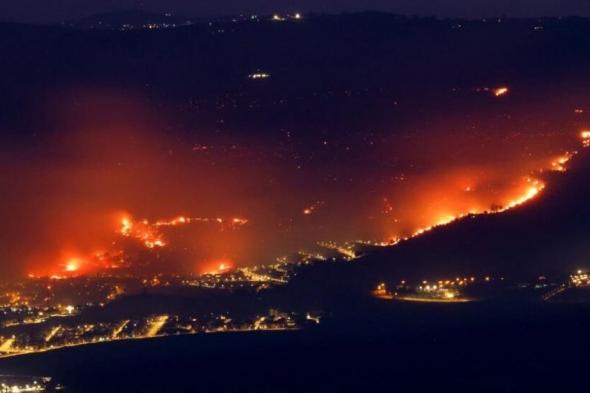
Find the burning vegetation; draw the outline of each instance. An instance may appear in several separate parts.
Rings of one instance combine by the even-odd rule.
[[[7,157],[7,165],[22,175],[18,180],[4,179],[8,191],[3,197],[6,221],[16,242],[9,243],[9,257],[23,274],[68,277],[149,264],[172,271],[196,274],[222,272],[238,267],[270,263],[281,255],[295,251],[312,255],[316,242],[329,241],[339,244],[356,239],[388,244],[418,235],[471,214],[498,213],[518,206],[536,197],[547,186],[543,171],[563,172],[577,152],[567,136],[550,134],[548,138],[525,138],[505,132],[504,139],[462,133],[450,137],[446,131],[455,121],[408,137],[356,139],[323,137],[294,143],[292,133],[285,134],[286,141],[251,138],[246,142],[233,135],[232,140],[170,137],[156,131],[160,123],[137,97],[123,97],[103,93],[77,96],[83,109],[58,106],[58,123],[65,131],[44,136],[29,162]],[[590,131],[577,131],[584,147],[590,146]],[[506,86],[491,91],[497,97],[508,93]],[[322,162],[322,154],[332,154],[333,161]],[[23,207],[22,196],[33,210]],[[32,192],[41,186],[43,193]]]

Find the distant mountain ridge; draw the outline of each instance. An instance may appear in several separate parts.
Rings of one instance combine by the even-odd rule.
[[[126,11],[102,13],[68,21],[63,23],[65,26],[82,29],[125,29],[148,28],[151,26],[164,27],[174,27],[178,26],[189,25],[193,23],[191,19],[165,12],[160,13],[137,10],[126,10]]]

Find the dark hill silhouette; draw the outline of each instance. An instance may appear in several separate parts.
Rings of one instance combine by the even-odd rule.
[[[366,256],[352,263],[321,263],[303,268],[286,290],[297,294],[299,299],[306,298],[318,302],[339,303],[338,299],[345,297],[353,298],[355,294],[365,293],[380,281],[415,280],[485,274],[504,276],[511,279],[532,279],[539,275],[565,276],[576,269],[588,266],[590,254],[590,181],[590,153],[584,151],[571,162],[569,171],[563,174],[545,173],[546,189],[534,199],[521,206],[501,213],[470,216],[433,230],[392,247],[376,248],[368,252]]]
[[[385,92],[396,100],[402,97],[414,108],[442,110],[439,101],[448,97],[447,92],[458,86],[466,89],[513,81],[514,91],[527,91],[527,95],[511,94],[512,105],[522,105],[552,89],[563,89],[567,80],[572,80],[578,90],[589,84],[586,71],[589,65],[590,25],[586,19],[577,18],[545,20],[543,34],[531,34],[537,20],[513,19],[500,23],[422,18],[407,18],[386,14],[365,13],[336,16],[307,17],[301,23],[243,22],[204,23],[198,20],[191,27],[172,29],[138,29],[127,31],[30,26],[0,23],[0,48],[3,58],[0,69],[3,75],[11,76],[0,81],[0,128],[3,132],[48,129],[48,125],[38,116],[28,116],[22,111],[34,109],[49,95],[83,87],[104,86],[166,98],[169,102],[183,105],[190,100],[210,100],[229,92],[268,101],[285,96],[291,101],[330,90],[355,90]],[[278,111],[277,118],[299,119],[310,117],[307,105],[290,104],[284,114]],[[246,111],[235,118],[246,119],[240,129],[270,128],[267,117],[262,125]],[[273,75],[265,84],[249,83],[247,75],[259,69]],[[194,114],[201,127],[215,127],[216,116]],[[481,108],[481,101],[469,99],[462,108]],[[137,15],[122,15],[115,25],[135,19]],[[98,19],[93,17],[86,21],[77,21],[74,26],[90,25]],[[381,120],[381,116],[370,114],[371,121]],[[464,28],[457,30],[450,26],[460,23]],[[380,101],[366,106],[381,107]],[[141,15],[137,18],[144,23],[147,19]],[[360,105],[354,105],[355,114]]]
[[[128,26],[133,26],[137,28],[141,28],[145,25],[153,24],[162,25],[187,25],[188,19],[183,17],[166,13],[157,13],[138,10],[127,10],[123,11],[96,14],[63,23],[67,26],[82,29],[119,29]]]
[[[590,255],[590,205],[588,201],[590,197],[590,154],[583,152],[572,161],[570,170],[564,174],[546,174],[547,188],[535,199],[517,208],[502,213],[469,217],[443,227],[394,247],[376,251],[363,260],[364,269],[370,275],[377,273],[391,275],[409,276],[415,278],[419,276],[454,276],[458,274],[502,274],[520,277],[543,274],[556,275],[565,274],[588,263],[587,259]]]

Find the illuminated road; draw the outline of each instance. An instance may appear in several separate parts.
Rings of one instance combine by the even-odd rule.
[[[16,349],[14,348],[0,355],[0,358],[10,358],[20,356],[24,356],[32,354],[49,352],[65,348],[105,344],[105,343],[121,341],[133,341],[150,339],[155,338],[146,336],[136,337],[124,337],[107,339],[103,341],[95,341],[72,343],[36,349]],[[200,334],[226,334],[252,332],[279,331],[291,331],[300,330],[300,327],[290,327],[286,328],[280,327],[273,327],[253,328],[246,328],[223,330],[206,330],[201,333],[191,333],[179,334],[185,336]],[[162,324],[158,330],[164,325]],[[167,315],[165,318],[168,319]]]
[[[568,287],[564,286],[560,286],[560,287],[554,289],[543,295],[543,297],[542,297],[544,301],[549,301],[554,297],[558,295],[564,291]]]
[[[146,337],[152,337],[156,336],[165,324],[167,321],[169,317],[167,315],[163,315],[155,318],[150,325],[145,336]]]
[[[15,340],[14,338],[10,338],[2,343],[2,345],[0,345],[0,353],[4,353],[11,352],[11,348]]]
[[[45,338],[45,342],[47,342],[51,341],[52,338],[61,330],[61,326],[56,326],[49,332]]]
[[[317,244],[321,247],[328,249],[337,251],[345,257],[351,260],[357,258],[357,256],[354,250],[345,247],[337,244],[333,242],[318,242]]]
[[[272,277],[271,276],[259,274],[254,272],[249,269],[242,269],[241,271],[248,280],[252,282],[274,282],[283,284],[288,282],[286,280]]]
[[[128,324],[131,321],[129,320],[124,320],[120,325],[115,328],[112,334],[112,338],[114,339],[118,337],[119,335]]]
[[[414,302],[437,303],[464,303],[472,301],[471,299],[463,298],[430,298],[424,297],[402,296],[398,296],[393,298],[395,300],[410,302]]]
[[[435,298],[412,296],[394,296],[390,294],[374,294],[374,297],[383,300],[392,300],[410,302],[438,303],[464,303],[473,301],[473,299],[463,298],[456,298],[458,297],[450,298]]]

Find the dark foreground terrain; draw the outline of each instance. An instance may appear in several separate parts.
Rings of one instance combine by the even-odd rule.
[[[1,373],[20,373],[52,376],[75,392],[164,392],[205,390],[247,392],[367,391],[380,390],[509,392],[538,391],[570,391],[584,388],[590,323],[589,304],[559,304],[523,303],[519,304],[481,303],[434,305],[377,302],[351,305],[346,316],[331,319],[317,328],[289,333],[277,332],[195,335],[94,345],[2,360],[0,366]]]

